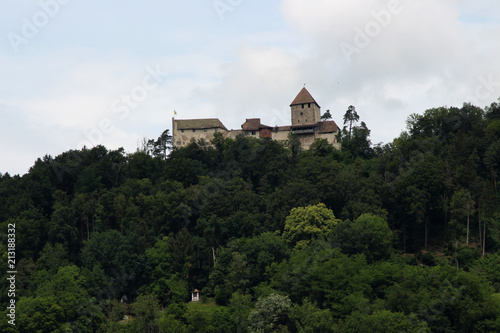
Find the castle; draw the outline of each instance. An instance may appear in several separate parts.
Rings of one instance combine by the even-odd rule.
[[[260,118],[253,118],[247,119],[241,126],[241,130],[228,130],[218,118],[202,119],[184,119],[184,120],[172,118],[172,141],[174,147],[182,147],[188,144],[193,140],[203,139],[208,142],[212,140],[216,132],[221,132],[224,137],[234,138],[238,135],[242,135],[260,138],[270,138],[274,140],[286,140],[291,132],[298,136],[303,149],[308,149],[315,140],[320,139],[325,139],[336,148],[340,150],[340,144],[338,140],[339,129],[335,122],[330,120],[321,121],[320,110],[320,106],[304,86],[290,105],[291,109],[291,125],[283,126],[268,126],[261,123]]]

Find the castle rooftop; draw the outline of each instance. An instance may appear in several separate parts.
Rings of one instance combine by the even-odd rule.
[[[290,105],[291,106],[301,104],[314,103],[319,106],[312,96],[304,86]]]

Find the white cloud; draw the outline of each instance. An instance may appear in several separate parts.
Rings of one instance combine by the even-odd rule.
[[[478,85],[491,75],[494,82],[500,81],[500,64],[497,59],[500,49],[498,42],[499,24],[477,19],[491,11],[500,12],[500,2],[480,1],[459,7],[456,1],[447,0],[437,1],[400,1],[389,0],[351,1],[320,1],[308,2],[297,0],[285,0],[281,7],[287,20],[311,41],[314,61],[306,59],[302,62],[303,72],[308,72],[315,77],[320,89],[327,98],[323,103],[334,106],[334,118],[339,122],[349,103],[357,106],[358,112],[372,130],[374,141],[390,141],[404,129],[404,120],[412,112],[423,113],[427,108],[445,105],[460,105],[477,90]],[[477,101],[482,108],[500,96],[500,86],[488,95],[484,93]],[[464,18],[463,8],[475,8],[471,12],[477,20],[471,23]],[[348,60],[342,46],[347,44],[355,48],[356,52],[348,53]]]
[[[236,61],[223,66],[220,83],[202,92],[200,98],[213,100],[213,117],[218,117],[230,128],[239,128],[246,118],[256,117],[261,118],[263,123],[270,121],[270,125],[289,123],[289,114],[284,116],[281,111],[288,106],[300,89],[296,82],[300,81],[299,65],[300,61],[297,57],[286,50],[276,47],[262,47],[256,48],[248,44],[240,47]]]
[[[10,79],[0,81],[0,110],[7,121],[3,123],[1,140],[2,158],[34,161],[36,157],[76,148],[90,136],[112,150],[122,146],[132,152],[142,137],[155,138],[166,128],[170,128],[174,108],[180,118],[219,117],[228,128],[239,128],[246,118],[259,117],[268,125],[284,125],[290,122],[289,104],[304,84],[324,110],[330,109],[339,126],[347,106],[353,104],[372,132],[372,142],[390,141],[404,129],[407,116],[411,113],[422,113],[428,108],[446,105],[460,105],[469,98],[482,107],[500,97],[500,43],[500,3],[496,0],[442,0],[402,1],[399,7],[396,0],[282,0],[279,11],[276,2],[243,2],[220,21],[210,1],[195,7],[185,3],[157,0],[147,6],[117,2],[72,2],[16,56],[11,49],[0,52],[0,77]],[[111,104],[142,83],[148,66],[159,66],[166,74],[162,83],[125,116],[113,112]],[[32,9],[7,10],[0,31],[20,30],[20,17],[32,14]],[[16,137],[27,147],[36,140],[37,149],[23,149],[31,158],[23,159],[11,150]],[[347,62],[341,43],[353,45],[359,50]],[[114,131],[98,134],[100,122],[109,117]],[[359,30],[366,34],[370,35],[365,45],[360,45]],[[8,128],[15,118],[17,136]],[[95,20],[87,19],[97,12]]]

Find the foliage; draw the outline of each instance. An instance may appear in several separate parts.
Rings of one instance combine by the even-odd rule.
[[[265,298],[261,299],[256,303],[255,308],[250,314],[248,319],[250,323],[250,332],[255,333],[263,333],[281,331],[283,330],[291,324],[292,303],[288,297],[277,294],[273,294]]]
[[[132,305],[132,311],[134,315],[134,319],[131,325],[131,332],[143,333],[153,333],[160,332],[160,328],[158,324],[158,319],[160,315],[160,305],[158,301],[154,295],[140,295]]]
[[[351,105],[347,111],[339,138],[342,147],[339,151],[325,140],[316,140],[308,150],[302,150],[299,137],[291,134],[284,142],[240,136],[229,139],[218,133],[210,143],[200,140],[170,151],[168,129],[155,140],[145,141],[144,150],[128,154],[121,148],[112,151],[103,146],[66,151],[55,157],[47,155],[36,160],[29,172],[23,176],[0,173],[0,226],[4,232],[15,224],[16,326],[0,321],[1,332],[249,332],[253,331],[312,332],[404,331],[409,332],[495,332],[500,330],[500,198],[497,185],[500,166],[500,109],[497,101],[484,109],[466,103],[460,107],[437,107],[409,116],[406,130],[388,144],[371,145],[370,130]],[[11,252],[4,241],[0,246],[3,267],[0,290],[10,290],[6,264]],[[0,295],[1,315],[6,319],[11,298],[5,291]],[[193,289],[202,289],[202,302],[188,302]],[[329,119],[328,112],[321,119]]]
[[[320,204],[303,207],[298,207],[291,210],[290,214],[286,219],[283,237],[288,243],[298,249],[299,249],[307,245],[312,239],[325,239],[329,233],[338,222],[331,210],[327,209],[324,204],[320,203]]]
[[[407,316],[402,313],[395,313],[385,310],[381,310],[368,315],[357,312],[349,316],[341,326],[340,332],[363,332],[386,333],[406,332],[413,333],[420,333],[431,332],[427,326],[426,323],[419,320],[416,315]]]
[[[356,111],[354,106],[352,105],[350,105],[347,110],[343,117],[344,123],[344,125],[348,123],[349,124],[349,128],[348,135],[349,141],[351,138],[351,132],[353,124],[355,124],[358,120],[359,122],[359,116]]]
[[[332,118],[332,114],[331,116],[330,110],[326,110],[326,112],[319,118],[324,121],[325,120],[333,119]]]
[[[324,333],[331,332],[336,325],[333,315],[328,309],[322,309],[308,299],[305,299],[302,305],[295,304],[290,317],[295,320],[295,326],[298,333]]]
[[[33,297],[22,297],[18,303],[17,309],[20,332],[61,332],[69,330],[73,331],[92,332],[96,330],[104,320],[101,308],[96,303],[96,299],[91,297],[85,289],[85,282],[80,275],[80,269],[75,266],[62,267],[44,284],[40,284]]]
[[[125,295],[133,296],[137,291],[138,287],[144,282],[145,259],[140,247],[141,240],[133,236],[124,236],[116,230],[112,230],[101,233],[94,233],[89,241],[86,242],[81,254],[83,266],[91,270],[98,266],[102,268],[109,280],[108,285],[102,285],[97,297],[108,297],[113,298]]]
[[[360,253],[364,254],[369,262],[376,260],[387,259],[390,257],[393,251],[392,245],[394,236],[387,223],[384,219],[378,216],[370,214],[364,214],[353,221],[348,220],[337,224],[333,231],[333,237],[344,253],[351,254],[355,254]]]
[[[160,135],[156,141],[152,139],[148,140],[146,146],[147,151],[150,155],[164,159],[166,158],[167,152],[172,149],[172,136],[169,134],[169,130],[167,129]]]

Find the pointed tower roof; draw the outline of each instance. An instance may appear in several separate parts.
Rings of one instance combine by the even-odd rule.
[[[315,103],[319,107],[318,103],[317,103],[305,87],[304,86],[290,105],[291,106],[299,104],[311,103]]]

